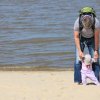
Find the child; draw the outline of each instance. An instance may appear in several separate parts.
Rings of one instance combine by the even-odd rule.
[[[92,63],[96,61],[95,60],[91,58],[92,57],[88,54],[87,53],[82,61],[82,69],[81,69],[82,83],[84,85],[88,84],[87,83],[86,79],[88,78],[92,80],[94,84],[95,83],[96,85],[100,85],[100,84],[95,76],[94,72],[92,70]]]

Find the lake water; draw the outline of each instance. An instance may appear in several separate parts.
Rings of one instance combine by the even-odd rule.
[[[96,10],[98,18],[100,19],[100,0],[49,0],[0,0],[0,66],[6,66],[10,65],[21,66],[34,66],[38,67],[38,66],[59,67],[72,67],[74,62],[75,56],[75,49],[73,35],[73,28],[74,22],[78,16],[78,12],[80,8],[87,5],[91,6]]]

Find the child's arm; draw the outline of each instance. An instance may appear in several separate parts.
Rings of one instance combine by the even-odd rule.
[[[98,62],[97,61],[97,59],[92,58],[92,63]]]

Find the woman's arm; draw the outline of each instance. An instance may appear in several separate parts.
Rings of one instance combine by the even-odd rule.
[[[98,51],[99,47],[99,32],[100,30],[98,29],[96,29],[94,35],[95,33],[95,51]]]
[[[81,60],[84,56],[83,51],[82,53],[80,45],[79,32],[78,31],[74,31],[74,37],[76,48],[78,49],[78,53]]]
[[[100,29],[95,29],[95,34],[94,32],[95,36],[95,46],[94,50],[95,48],[94,54],[94,58],[99,58],[98,49],[99,51],[99,35]]]

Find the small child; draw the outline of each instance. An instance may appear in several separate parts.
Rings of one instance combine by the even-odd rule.
[[[95,83],[96,85],[100,85],[100,84],[95,76],[95,75],[92,69],[92,63],[96,61],[92,58],[90,58],[92,57],[88,54],[87,53],[82,61],[82,69],[81,69],[82,83],[84,85],[88,84],[87,83],[86,79],[88,78],[92,80],[94,84]]]

